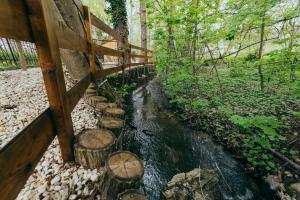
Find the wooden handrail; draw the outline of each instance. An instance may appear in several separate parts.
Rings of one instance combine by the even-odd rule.
[[[95,44],[93,44],[93,47],[95,51],[95,53],[97,53],[101,55],[105,55],[114,56],[121,57],[124,53],[125,52],[113,49],[99,45]]]
[[[134,57],[139,58],[144,58],[146,56],[142,55],[134,54],[130,54],[130,58],[136,58]]]
[[[34,170],[37,164],[53,140],[56,134],[57,134],[53,119],[52,118],[52,111],[48,108],[31,123],[18,134],[6,145],[0,150],[0,185],[1,199],[15,199],[18,194],[18,192],[22,189],[28,178]]]
[[[2,0],[0,8],[0,37],[2,37],[35,43],[37,47],[40,62],[50,107],[41,114],[6,145],[0,151],[0,189],[1,199],[15,199],[44,153],[53,140],[55,136],[58,136],[60,146],[63,160],[68,161],[73,160],[73,140],[74,136],[73,125],[71,118],[71,113],[78,102],[82,97],[91,82],[112,74],[119,72],[124,71],[132,66],[139,66],[144,67],[152,62],[147,62],[148,52],[154,53],[153,51],[133,45],[128,44],[125,40],[126,51],[121,51],[92,43],[91,25],[93,25],[111,36],[115,39],[121,42],[122,38],[111,28],[101,20],[94,15],[90,13],[87,7],[79,8],[81,13],[84,14],[87,34],[87,39],[81,36],[53,16],[56,11],[55,5],[53,1],[33,0]],[[87,55],[90,68],[90,72],[67,92],[62,67],[59,48],[80,51]],[[136,57],[145,59],[143,63],[125,63],[121,66],[100,70],[96,70],[94,60],[94,54],[122,57],[125,60]],[[131,49],[138,49],[143,51],[143,55],[135,54],[131,54]]]
[[[93,14],[91,14],[91,21],[92,25],[93,25],[103,31],[111,36],[115,39],[117,40],[121,40],[121,37],[109,26],[104,22],[98,18]]]

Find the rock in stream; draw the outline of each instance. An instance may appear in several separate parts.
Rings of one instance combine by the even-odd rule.
[[[213,170],[196,168],[190,172],[184,173],[180,173],[174,176],[161,193],[161,199],[166,200],[175,200],[173,199],[180,200],[213,200],[220,199],[220,194],[217,186],[219,179],[218,173]]]

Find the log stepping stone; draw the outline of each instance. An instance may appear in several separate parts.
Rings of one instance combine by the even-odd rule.
[[[104,114],[105,116],[117,118],[124,119],[125,113],[125,111],[123,109],[115,107],[111,108],[106,108]]]
[[[99,119],[98,124],[100,128],[108,129],[114,133],[116,137],[119,137],[125,124],[125,121],[121,119],[117,118],[102,116],[104,117],[99,117]]]
[[[134,154],[130,152],[126,151],[120,151],[111,154],[108,159],[106,163],[106,172],[104,176],[103,181],[101,184],[101,188],[104,194],[107,199],[117,199],[118,194],[127,190],[128,189],[139,189],[144,173],[144,167],[140,159]]]
[[[141,194],[140,194],[138,190],[128,190],[118,195],[118,200],[149,200],[149,198]]]
[[[96,96],[97,94],[96,90],[94,89],[87,89],[86,91],[86,95],[87,97],[92,96]]]
[[[115,108],[119,106],[115,103],[108,103],[108,108]]]
[[[108,157],[111,152],[111,149],[114,144],[116,140],[115,136],[111,131],[103,129],[88,129],[83,131],[76,136],[76,140],[74,146],[75,161],[83,166],[91,169],[98,168],[104,165]]]
[[[97,103],[96,103],[95,107],[95,111],[99,114],[101,115],[109,106],[109,104],[104,102],[99,102]]]
[[[88,89],[96,89],[96,84],[94,83],[90,83],[90,86],[89,84]]]
[[[116,103],[110,103],[102,102],[98,102],[95,107],[95,110],[100,117],[103,113],[104,113],[106,109],[111,108],[109,109],[116,108],[118,107]]]
[[[92,96],[88,97],[88,99],[89,105],[95,107],[97,103],[102,102],[107,102],[107,98],[106,98],[102,96]]]

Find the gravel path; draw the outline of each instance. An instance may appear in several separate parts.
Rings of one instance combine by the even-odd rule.
[[[97,193],[99,179],[104,169],[94,170],[86,170],[79,166],[73,163],[63,164],[60,155],[60,151],[57,138],[51,144],[27,182],[17,199],[74,199],[90,197]],[[4,146],[18,133],[49,106],[46,95],[41,72],[39,68],[32,68],[25,71],[21,70],[3,71],[0,72],[0,149]],[[97,120],[96,116],[87,104],[82,98],[72,113],[72,119],[74,124],[75,134],[86,128],[95,128]],[[97,199],[98,195],[92,198]],[[70,88],[70,83],[67,88]]]

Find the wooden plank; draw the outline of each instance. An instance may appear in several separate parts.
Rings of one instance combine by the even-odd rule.
[[[145,65],[145,63],[129,63],[128,66],[134,66]]]
[[[15,199],[20,191],[22,189],[30,175],[31,175],[37,164],[53,140],[56,134],[56,132],[52,118],[52,114],[50,108],[45,111],[30,124],[26,127],[15,137],[5,146],[0,150],[0,189],[1,199]]]
[[[59,47],[64,49],[68,49],[80,51],[87,53],[88,51],[88,41],[82,37],[77,33],[72,30],[61,22],[56,21],[59,23],[55,23],[56,36],[57,38]]]
[[[155,65],[157,63],[155,62],[147,62],[146,65]]]
[[[155,53],[151,50],[150,50],[134,45],[130,44],[130,47],[133,49],[142,50],[140,51],[145,51],[146,50],[148,52]]]
[[[86,90],[91,82],[91,77],[92,76],[88,75],[81,80],[67,92],[66,103],[66,105],[68,113],[71,113],[76,105],[77,105],[78,101],[82,98]]]
[[[0,3],[0,36],[1,37],[24,41],[33,42],[33,40],[30,28],[30,23],[28,18],[24,1],[20,0],[1,0]]]
[[[93,25],[103,31],[111,36],[115,39],[121,41],[121,37],[109,26],[104,22],[98,18],[93,14],[91,12],[91,21],[92,25]]]
[[[122,71],[122,66],[119,66],[117,67],[105,69],[103,71],[103,75],[106,76],[116,73]]]
[[[98,80],[105,77],[106,76],[122,71],[122,66],[117,66],[119,67],[115,67],[101,70],[96,71],[95,76],[96,79]]]
[[[93,48],[96,54],[104,55],[115,56],[120,57],[122,56],[124,52],[122,51],[117,50],[105,47],[100,45],[94,44],[93,43]]]
[[[71,114],[67,112],[65,105],[66,97],[66,90],[60,55],[59,47],[55,33],[55,22],[52,15],[53,6],[55,6],[53,1],[39,0],[40,1],[32,0],[26,0],[28,7],[31,11],[29,15],[33,32],[34,38],[36,44],[46,89],[47,94],[51,110],[53,111],[54,120],[56,125],[62,158],[65,162],[74,160],[73,145],[74,136],[73,133],[73,126],[71,118]]]
[[[140,58],[144,58],[144,55],[132,54],[130,54],[130,58],[135,58],[133,57]]]
[[[89,69],[92,74],[95,74],[96,68],[95,62],[95,58],[94,49],[92,45],[92,31],[91,18],[91,14],[89,8],[87,6],[83,6],[85,17],[85,23],[86,27],[87,39],[89,50],[88,48],[89,58]]]

